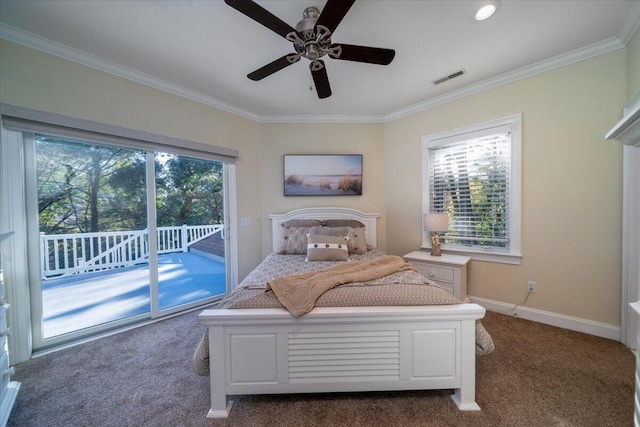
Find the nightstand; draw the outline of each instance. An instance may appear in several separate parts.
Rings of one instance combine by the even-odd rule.
[[[437,283],[444,289],[462,301],[467,297],[467,265],[470,261],[470,257],[456,255],[444,254],[440,256],[431,256],[430,252],[422,251],[415,251],[402,256],[406,261],[411,263],[423,275]]]

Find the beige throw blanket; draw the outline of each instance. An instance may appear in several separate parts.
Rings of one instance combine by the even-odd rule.
[[[318,298],[327,291],[339,285],[356,282],[364,282],[380,278],[393,273],[408,270],[416,271],[414,267],[398,256],[386,256],[381,258],[359,262],[350,262],[325,269],[297,275],[281,277],[268,282],[265,291],[268,295],[276,296],[282,305],[290,311],[293,316],[298,317],[309,312],[313,309]]]

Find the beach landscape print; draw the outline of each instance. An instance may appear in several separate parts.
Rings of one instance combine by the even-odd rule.
[[[284,155],[284,196],[298,196],[347,195],[362,195],[362,155]]]

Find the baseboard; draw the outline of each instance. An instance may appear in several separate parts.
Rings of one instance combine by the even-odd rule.
[[[473,296],[469,296],[471,301],[480,305],[486,309],[492,311],[558,327],[618,341],[621,341],[621,330],[620,326],[612,325],[560,314],[517,305],[505,303]]]

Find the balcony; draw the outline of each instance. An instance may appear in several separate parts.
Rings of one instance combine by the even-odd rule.
[[[43,316],[43,336],[47,338],[98,325],[150,312],[149,241],[147,229],[130,231],[55,235],[41,235],[41,265]],[[226,281],[224,253],[223,224],[210,225],[171,227],[157,227],[159,306],[161,310],[211,298],[226,293]]]

